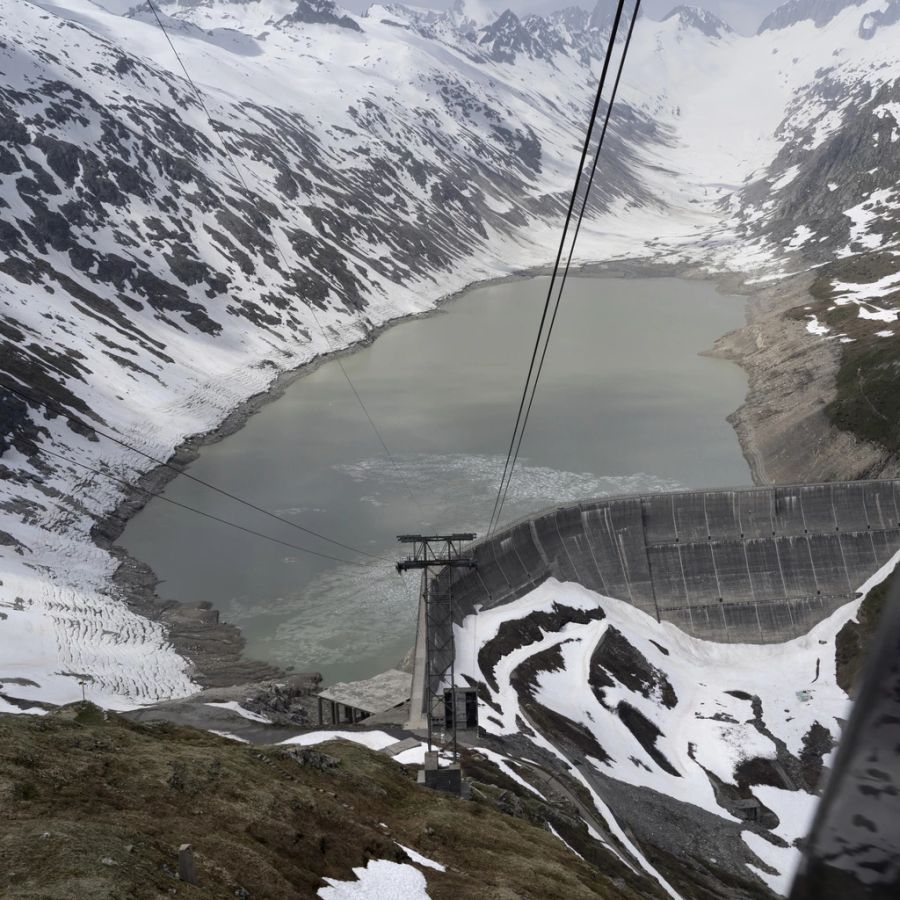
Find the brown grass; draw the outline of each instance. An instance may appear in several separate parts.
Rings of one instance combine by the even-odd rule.
[[[621,864],[594,856],[601,866],[584,863],[539,825],[496,811],[489,802],[466,801],[426,790],[415,783],[413,773],[386,758],[342,741],[319,747],[339,762],[327,770],[289,758],[283,748],[254,748],[185,727],[137,724],[80,703],[45,717],[0,716],[0,896],[10,898],[151,898],[175,895],[197,898],[248,896],[256,898],[314,897],[326,876],[348,881],[352,869],[372,858],[406,861],[397,840],[448,866],[446,874],[423,869],[433,900],[468,898],[539,898],[640,897],[620,878]],[[199,884],[192,887],[176,879],[177,849],[183,842],[193,844]]]

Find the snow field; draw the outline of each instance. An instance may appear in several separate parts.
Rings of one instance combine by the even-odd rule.
[[[730,784],[740,763],[756,758],[776,760],[779,741],[791,755],[798,756],[814,723],[829,731],[835,744],[840,739],[840,722],[846,719],[850,702],[835,680],[835,636],[855,616],[865,594],[891,572],[900,560],[899,553],[859,588],[860,598],[844,606],[803,636],[783,644],[717,644],[690,637],[669,623],[660,623],[626,603],[599,595],[580,586],[551,579],[517,601],[468,616],[455,630],[458,674],[484,683],[500,713],[484,704],[479,721],[488,732],[499,735],[518,733],[517,718],[527,719],[510,676],[520,664],[541,651],[557,646],[563,662],[562,669],[539,672],[534,700],[590,730],[610,760],[591,760],[597,771],[628,784],[649,788],[732,821],[739,821],[717,804],[707,771]],[[786,850],[744,830],[745,843],[780,875],[768,876],[759,868],[753,870],[775,890],[784,893],[800,856],[793,843],[807,834],[818,798],[805,791],[756,785],[752,793],[780,819],[774,833],[790,845]],[[618,682],[602,689],[602,703],[588,685],[591,657],[606,632],[614,627],[672,686],[678,702],[667,708],[658,687],[647,696]],[[491,689],[478,665],[478,652],[496,635],[502,623],[553,609],[554,605],[576,609],[602,608],[605,618],[584,625],[571,623],[503,656],[493,672],[499,689]],[[665,757],[675,774],[661,766],[620,720],[616,709],[622,700],[635,708],[661,731],[653,747]],[[610,813],[575,766],[571,771],[591,791],[603,817],[614,828]],[[530,739],[565,760],[543,734]]]

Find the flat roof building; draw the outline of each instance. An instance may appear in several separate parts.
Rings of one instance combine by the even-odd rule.
[[[363,720],[373,715],[391,710],[401,706],[410,700],[412,687],[412,674],[392,669],[371,678],[361,681],[336,684],[318,693],[319,717],[319,725],[324,723],[324,703],[330,704],[331,724],[348,723],[352,724]]]

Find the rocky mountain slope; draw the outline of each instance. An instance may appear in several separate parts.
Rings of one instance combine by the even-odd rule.
[[[189,434],[207,432],[281,373],[361,338],[392,317],[422,311],[464,284],[551,260],[609,24],[608,2],[589,14],[568,10],[549,16],[490,15],[463,2],[444,14],[387,4],[353,17],[326,0],[201,0],[160,2],[160,17],[201,94],[197,95],[147,7],[116,16],[89,0],[38,0],[3,6],[0,51],[0,380],[35,397],[0,394],[1,694],[27,707],[30,699],[65,701],[80,697],[79,679],[88,677],[96,700],[120,706],[190,692],[191,668],[171,647],[164,629],[128,607],[128,597],[110,581],[118,561],[92,539],[92,529],[126,494],[122,484],[92,475],[79,462],[133,482],[149,463],[94,434],[95,426],[163,459]],[[790,3],[755,37],[739,36],[705,12],[679,6],[664,22],[639,21],[596,195],[576,256],[582,261],[637,258],[715,272],[733,271],[772,283],[818,265],[817,300],[783,326],[813,347],[828,342],[850,373],[860,354],[877,353],[872,371],[889,385],[894,372],[899,197],[896,187],[900,134],[897,0],[857,3]],[[889,448],[888,414],[875,398],[857,423],[837,394],[833,421]],[[845,398],[863,390],[858,379],[844,376]]]
[[[740,898],[787,893],[799,858],[798,843],[808,834],[824,770],[829,766],[849,709],[848,693],[859,670],[860,650],[885,595],[884,581],[898,561],[896,557],[859,589],[860,599],[845,606],[801,638],[777,645],[722,645],[690,638],[674,625],[659,622],[626,603],[601,596],[577,585],[549,580],[520,599],[467,617],[456,630],[456,673],[479,691],[481,727],[496,740],[496,749],[510,758],[536,761],[549,770],[566,771],[580,783],[632,862],[680,896]]]

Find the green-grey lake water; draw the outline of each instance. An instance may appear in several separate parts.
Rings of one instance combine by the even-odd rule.
[[[366,677],[396,664],[414,641],[416,577],[396,575],[391,562],[400,552],[397,533],[445,530],[482,532],[489,520],[548,283],[540,277],[473,289],[431,316],[401,323],[342,360],[391,450],[395,465],[388,461],[336,363],[330,361],[292,384],[282,397],[262,408],[239,432],[204,448],[191,473],[305,526],[387,559],[363,568],[323,560],[243,534],[154,500],[128,524],[120,543],[158,573],[161,595],[188,602],[210,601],[246,634],[248,655],[301,670],[321,670],[328,681]],[[744,399],[747,379],[734,363],[697,355],[743,322],[743,299],[720,295],[710,283],[664,278],[583,278],[569,280],[504,513],[504,521],[571,498],[654,489],[749,485],[750,472],[727,417]],[[289,542],[340,555],[349,554],[251,511],[184,478],[176,478],[165,495]]]

